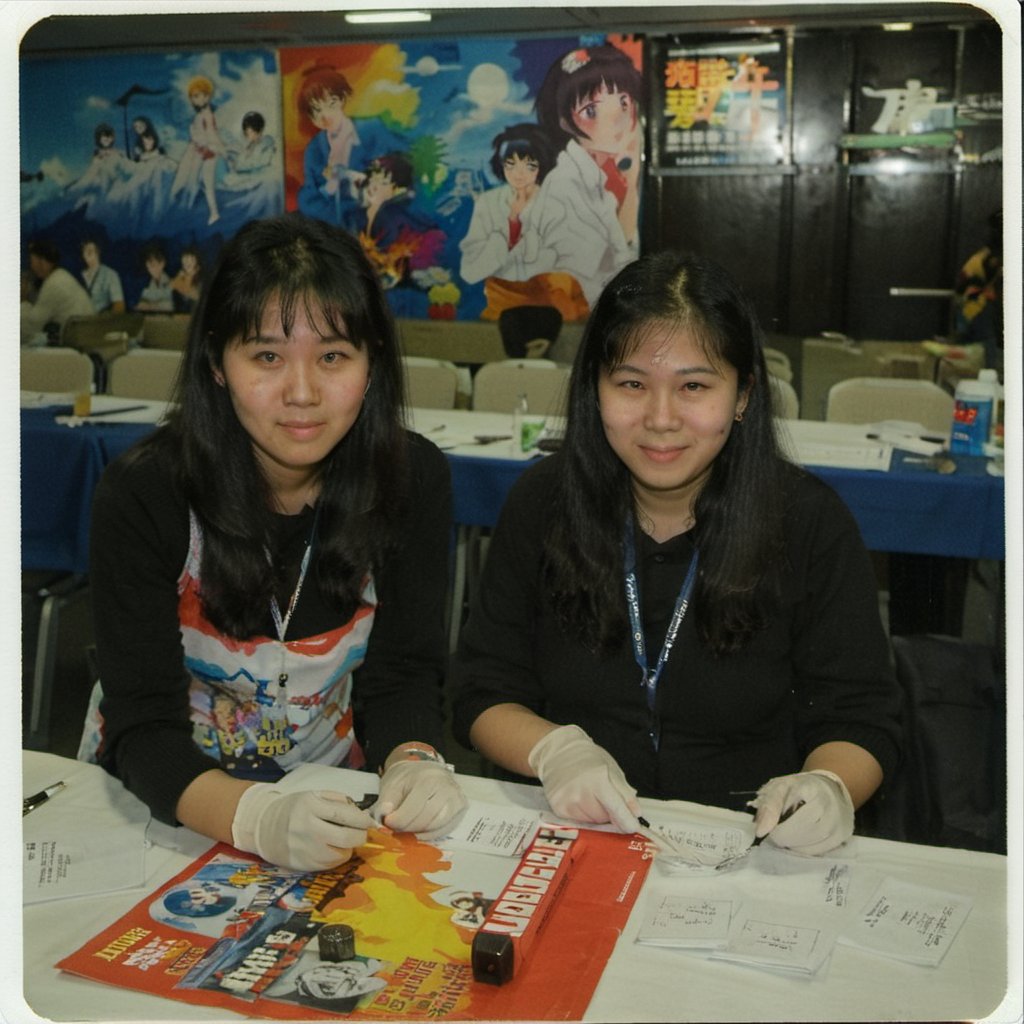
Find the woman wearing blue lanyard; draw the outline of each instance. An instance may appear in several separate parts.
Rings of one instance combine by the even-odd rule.
[[[582,822],[611,822],[624,832],[637,829],[637,794],[738,808],[756,806],[756,834],[811,855],[831,850],[852,835],[854,814],[899,760],[899,700],[879,613],[873,570],[850,512],[823,482],[783,458],[777,444],[760,328],[750,304],[724,270],[699,258],[659,252],[628,265],[605,288],[589,321],[573,368],[566,435],[560,451],[525,471],[505,504],[455,660],[455,735],[507,771],[540,779],[553,810]]]
[[[335,866],[362,842],[375,819],[340,792],[283,792],[271,783],[303,762],[382,770],[375,818],[398,831],[443,832],[466,802],[438,750],[443,733],[442,684],[446,658],[444,619],[450,532],[450,483],[446,459],[434,445],[402,428],[404,388],[398,342],[381,287],[357,240],[339,229],[297,214],[249,223],[225,245],[193,317],[174,409],[167,423],[109,467],[96,492],[90,570],[102,697],[92,709],[80,756],[96,758],[167,823],[178,823],[284,866],[310,871]]]

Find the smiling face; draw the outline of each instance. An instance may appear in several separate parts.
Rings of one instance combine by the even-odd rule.
[[[513,188],[519,190],[527,188],[536,183],[539,173],[539,164],[536,159],[528,156],[523,157],[516,155],[510,155],[505,158],[502,165],[505,180]]]
[[[603,428],[610,446],[630,472],[638,505],[656,528],[655,535],[662,540],[686,529],[699,491],[709,475],[712,464],[727,441],[736,415],[746,407],[747,392],[740,392],[735,367],[710,360],[691,329],[670,323],[656,322],[642,326],[638,345],[625,355],[621,364],[602,374],[597,386]]]
[[[285,335],[278,302],[273,298],[266,306],[258,335],[234,338],[225,346],[221,370],[214,377],[227,388],[237,418],[252,440],[256,457],[282,508],[289,512],[287,497],[313,484],[320,464],[349,431],[359,415],[369,378],[369,358],[366,348],[359,349],[349,338],[334,335],[327,323],[310,323],[304,303],[299,301],[290,334]]]
[[[584,135],[577,140],[586,150],[617,154],[626,148],[636,123],[636,106],[631,96],[624,92],[611,91],[603,84],[588,97],[580,100],[572,110],[572,119],[575,126]]]

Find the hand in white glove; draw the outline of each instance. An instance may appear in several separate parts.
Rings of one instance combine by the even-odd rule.
[[[812,771],[773,778],[760,788],[755,798],[747,805],[756,808],[755,835],[762,838],[770,833],[770,840],[776,845],[805,855],[819,855],[834,849],[852,836],[854,828],[854,809],[851,798],[842,780],[832,772],[818,769]]]
[[[556,814],[579,822],[612,823],[624,833],[637,831],[639,807],[635,790],[628,783],[616,761],[578,726],[565,724],[551,731],[535,744],[528,756],[528,762],[542,783],[549,804]]]
[[[399,760],[387,767],[381,779],[378,800],[375,809],[385,825],[399,832],[415,832],[425,839],[437,838],[448,833],[467,806],[467,800],[451,771],[441,763],[429,760]]]
[[[239,849],[255,853],[271,864],[304,871],[323,870],[337,866],[349,858],[353,848],[366,843],[368,829],[376,824],[372,817],[343,794],[329,791],[309,791],[287,793],[268,783],[256,783],[242,793],[232,823],[233,844]]]

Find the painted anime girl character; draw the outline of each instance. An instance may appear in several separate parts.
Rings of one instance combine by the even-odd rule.
[[[317,65],[304,73],[296,99],[300,121],[317,131],[305,149],[303,182],[298,193],[298,207],[303,213],[339,225],[343,223],[345,216],[360,206],[359,190],[366,175],[356,168],[365,166],[375,155],[399,148],[403,142],[399,136],[387,129],[375,118],[360,119],[358,126],[345,109],[353,90],[344,73],[328,66]]]
[[[88,209],[93,201],[106,196],[113,187],[127,176],[130,170],[129,163],[125,157],[115,145],[116,138],[114,128],[106,122],[97,125],[94,130],[94,149],[89,165],[80,177],[66,187],[67,195],[75,199],[75,207]]]
[[[141,117],[132,122],[136,135],[133,145],[133,162],[129,162],[130,171],[127,177],[112,187],[102,207],[106,220],[117,224],[121,233],[136,237],[152,233],[161,222],[169,204],[169,192],[178,164],[166,154],[155,128],[148,118]]]
[[[470,284],[483,280],[487,304],[480,317],[496,321],[504,309],[520,305],[556,305],[565,320],[574,320],[586,315],[588,305],[572,275],[553,272],[558,262],[558,251],[544,240],[556,240],[558,223],[565,219],[565,207],[541,186],[549,172],[555,167],[557,152],[547,133],[536,124],[522,123],[507,127],[493,139],[490,168],[501,184],[476,196],[468,230],[460,243],[461,259],[460,275]]]
[[[192,77],[187,86],[187,92],[194,114],[190,127],[190,140],[179,165],[170,190],[171,200],[180,195],[186,207],[191,207],[201,189],[206,199],[209,210],[208,224],[213,224],[220,217],[215,190],[217,159],[225,155],[225,148],[217,127],[212,100],[215,90],[212,81],[204,75]]]
[[[575,275],[591,307],[610,278],[638,255],[639,176],[642,141],[637,108],[642,94],[642,77],[627,54],[611,44],[573,49],[551,65],[534,101],[538,122],[561,149],[555,167],[545,180],[544,189],[565,207],[566,216],[543,240],[559,252],[558,267]]]

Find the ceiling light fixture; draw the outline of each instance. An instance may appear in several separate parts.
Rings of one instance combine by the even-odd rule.
[[[398,11],[361,11],[345,13],[345,20],[351,24],[370,24],[393,23],[426,22],[431,21],[431,13],[417,10],[400,10]]]
[[[883,30],[888,31],[911,31],[914,27],[913,23],[903,22],[899,23],[884,23],[882,26]]]

